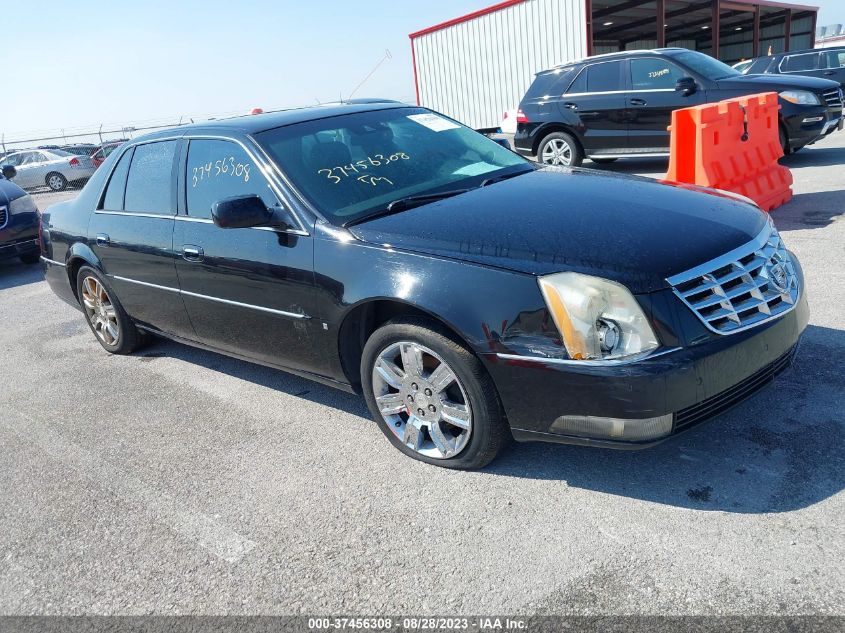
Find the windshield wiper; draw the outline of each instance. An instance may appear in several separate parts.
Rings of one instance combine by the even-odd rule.
[[[498,182],[521,175],[533,170],[533,168],[529,168],[529,169],[513,173],[505,174],[489,178],[484,180],[480,183],[479,187],[484,187],[491,184]]]
[[[348,227],[369,220],[389,215],[420,206],[467,192],[470,189],[458,189],[434,193],[409,196],[392,201],[384,208],[346,222],[343,226]]]

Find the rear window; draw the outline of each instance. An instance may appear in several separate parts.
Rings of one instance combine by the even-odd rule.
[[[124,207],[125,211],[169,215],[175,213],[174,203],[173,168],[177,145],[177,141],[163,141],[136,146],[127,178]]]
[[[532,83],[525,95],[523,100],[536,100],[551,96],[558,96],[562,94],[566,86],[572,79],[574,71],[573,67],[567,67],[538,75]]]
[[[127,175],[133,151],[130,149],[121,157],[110,178],[101,207],[102,209],[111,210],[123,210],[124,195]]]

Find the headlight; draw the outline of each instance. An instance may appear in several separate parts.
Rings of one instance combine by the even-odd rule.
[[[36,213],[37,209],[35,203],[30,195],[25,195],[12,200],[9,205],[9,211],[10,215],[26,213]]]
[[[624,285],[601,278],[570,272],[562,272],[538,278],[539,284],[548,308],[562,337],[569,356],[574,360],[618,359],[656,349],[659,345],[655,334],[636,300]]]
[[[809,91],[797,90],[787,90],[779,93],[779,96],[785,100],[798,105],[822,105],[821,99],[815,94]]]

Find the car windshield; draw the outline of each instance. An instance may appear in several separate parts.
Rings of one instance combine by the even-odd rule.
[[[705,54],[694,51],[683,51],[685,52],[672,53],[672,57],[692,70],[705,78],[713,80],[725,79],[742,75],[739,71]]]
[[[436,194],[481,186],[485,181],[533,170],[529,162],[484,136],[451,120],[421,108],[393,108],[338,116],[277,128],[257,134],[255,138],[301,192],[335,224],[345,225],[385,210],[391,202],[414,196]],[[394,205],[393,209],[401,209],[406,205]]]

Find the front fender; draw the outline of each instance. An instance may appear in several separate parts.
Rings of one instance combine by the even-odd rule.
[[[370,245],[354,239],[344,241],[321,239],[315,240],[315,277],[320,317],[328,329],[338,331],[343,320],[358,306],[368,301],[389,300],[406,304],[429,314],[449,327],[478,354],[502,353],[523,353],[531,346],[553,347],[559,352],[563,349],[534,276],[513,271],[395,249],[387,245]]]

